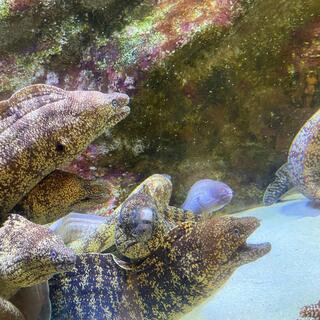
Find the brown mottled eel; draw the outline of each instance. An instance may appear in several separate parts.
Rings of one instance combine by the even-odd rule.
[[[254,261],[269,252],[271,244],[248,245],[245,240],[259,225],[258,219],[251,217],[242,218],[224,217],[214,217],[214,218],[199,222],[186,222],[169,231],[164,242],[140,264],[131,270],[126,270],[118,266],[110,254],[85,254],[78,257],[75,270],[61,276],[57,275],[50,280],[50,296],[53,310],[52,319],[67,320],[93,319],[116,320],[142,320],[147,319],[168,320],[177,319],[208,298],[219,290],[237,268],[244,264]]]
[[[315,304],[307,305],[305,306],[301,309],[299,314],[301,318],[306,318],[316,320],[320,320],[320,301],[319,301]]]
[[[15,295],[19,288],[33,286],[45,282],[55,274],[71,270],[75,264],[76,257],[73,251],[65,246],[61,238],[57,236],[44,226],[38,225],[17,214],[12,214],[0,229],[0,319],[23,319],[21,312],[9,300]]]
[[[108,198],[107,187],[106,182],[102,180],[86,180],[74,174],[58,170],[57,169],[38,183],[26,196],[22,198],[12,211],[20,214],[32,221],[37,223],[44,224],[51,222],[72,211],[85,211],[102,202]]]
[[[320,109],[309,119],[305,123],[295,137],[291,145],[289,150],[287,163],[286,163],[280,167],[276,174],[275,180],[267,187],[264,197],[264,205],[270,205],[278,201],[283,194],[291,188],[295,187],[306,197],[313,200],[320,200],[320,134]]]
[[[72,160],[90,143],[106,129],[113,126],[128,115],[130,110],[128,106],[129,99],[127,95],[119,93],[104,94],[97,91],[66,91],[53,86],[40,84],[26,87],[17,92],[7,100],[0,102],[0,215],[2,219],[36,184],[58,167]]]

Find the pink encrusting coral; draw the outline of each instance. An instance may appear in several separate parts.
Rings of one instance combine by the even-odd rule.
[[[182,0],[178,1],[166,0],[155,3],[151,11],[144,18],[139,14],[121,31],[113,33],[110,38],[98,38],[95,44],[90,46],[84,55],[81,65],[82,72],[76,72],[70,77],[74,79],[73,86],[81,86],[81,82],[86,82],[86,74],[94,73],[101,83],[107,84],[109,90],[132,92],[136,90],[146,71],[156,64],[164,63],[167,57],[191,41],[197,35],[204,32],[209,28],[230,26],[233,20],[240,12],[239,0],[222,0],[212,1]],[[105,176],[106,172],[96,168],[99,158],[103,158],[107,152],[100,147],[92,145],[69,166],[67,170],[90,179],[96,176]]]
[[[29,9],[29,8],[38,4],[42,2],[39,0],[9,0],[8,3],[11,12],[20,12]]]
[[[191,41],[197,34],[202,33],[208,29],[214,27],[225,27],[231,25],[232,21],[241,12],[240,5],[238,0],[219,0],[215,1],[209,0],[200,1],[194,0],[181,0],[179,1],[167,0],[156,3],[151,11],[146,17],[135,19],[121,31],[113,34],[109,39],[98,39],[95,47],[89,49],[83,61],[83,65],[98,71],[107,82],[110,89],[115,89],[130,90],[135,89],[136,83],[142,71],[146,71],[156,63],[161,62],[180,48]]]

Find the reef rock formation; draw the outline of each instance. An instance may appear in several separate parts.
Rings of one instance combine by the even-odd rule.
[[[229,0],[203,1],[189,0],[91,1],[81,0],[67,1],[6,0],[0,3],[0,93],[4,98],[17,88],[36,82],[44,82],[68,89],[91,89],[124,91],[133,97],[133,112],[129,120],[96,142],[100,154],[95,154],[94,166],[104,168],[108,165],[146,176],[156,171],[172,174],[176,186],[175,203],[180,204],[186,191],[192,183],[201,178],[210,178],[226,181],[235,191],[236,195],[231,210],[261,201],[263,190],[272,178],[272,174],[285,160],[287,151],[296,132],[319,104],[318,67],[320,63],[318,43],[320,3],[316,0],[273,1],[269,0]]]

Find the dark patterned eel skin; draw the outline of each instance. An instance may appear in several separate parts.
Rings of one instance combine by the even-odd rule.
[[[283,164],[276,173],[274,181],[270,183],[265,192],[263,200],[265,205],[271,205],[279,201],[280,197],[291,188],[296,187],[303,195],[312,200],[320,200],[320,133],[320,109],[305,123],[295,137],[291,145],[289,150],[287,163]]]
[[[288,171],[290,175],[291,181],[298,189],[302,193],[307,197],[311,199],[320,199],[320,109],[304,124],[294,139],[291,145],[288,156]]]
[[[186,222],[171,230],[167,235],[164,243],[141,263],[128,270],[123,269],[114,262],[112,256],[107,254],[86,254],[78,256],[75,271],[66,273],[62,276],[57,275],[50,280],[50,296],[53,310],[52,319],[57,320],[78,320],[83,319],[108,320],[177,319],[208,298],[222,286],[239,266],[254,261],[269,252],[271,248],[269,243],[254,245],[246,245],[246,239],[259,225],[258,219],[251,217],[242,218],[222,217],[216,217],[202,222]]]
[[[320,320],[320,301],[318,301],[318,303],[305,306],[300,310],[300,314],[299,314],[301,318],[306,318],[316,320]]]
[[[49,229],[41,225],[35,224],[20,215],[12,214],[0,229],[0,319],[23,319],[18,309],[8,300],[15,295],[19,288],[32,286],[45,282],[56,273],[64,272],[72,269],[76,260],[76,256],[73,251],[66,247],[61,238],[52,233]]]
[[[263,199],[263,203],[265,206],[269,206],[279,201],[282,195],[284,194],[293,187],[293,185],[291,181],[290,175],[288,171],[288,167],[287,163],[285,163],[277,170],[275,174],[275,178],[267,187],[264,194]]]
[[[18,204],[14,207],[12,211],[20,214],[32,221],[37,223],[44,224],[49,223],[59,218],[72,211],[85,211],[106,200],[109,196],[107,192],[107,185],[105,181],[101,180],[86,180],[74,174],[59,170],[55,170],[38,183],[25,197],[20,200]]]
[[[111,127],[126,117],[130,111],[128,105],[129,99],[127,95],[119,93],[104,94],[97,91],[67,91],[51,86],[41,84],[29,86],[17,92],[7,100],[0,102],[0,216],[3,220],[6,215],[18,202],[24,196],[40,181],[58,167],[67,163],[75,158],[81,151],[107,128]]]

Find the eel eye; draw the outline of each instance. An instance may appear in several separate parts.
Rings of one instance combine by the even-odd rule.
[[[113,107],[113,108],[117,108],[119,105],[118,106],[118,101],[115,99],[113,99],[111,103]]]
[[[53,250],[50,252],[50,256],[51,260],[54,260],[52,261],[56,260],[57,256],[57,252]]]
[[[233,231],[234,235],[238,237],[240,236],[240,230],[237,228],[236,227]]]
[[[57,142],[55,148],[57,152],[61,153],[65,151],[65,144],[64,146],[61,142]]]

